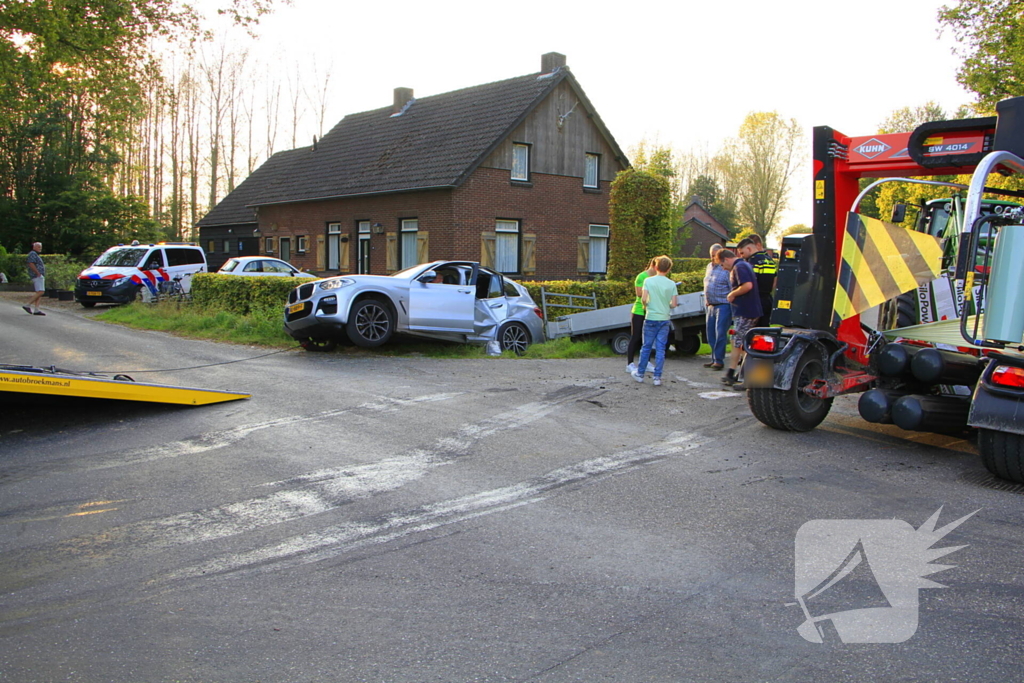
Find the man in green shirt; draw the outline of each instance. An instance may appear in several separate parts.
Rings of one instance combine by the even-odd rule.
[[[678,301],[676,283],[667,277],[673,266],[672,260],[665,255],[656,260],[656,274],[644,281],[642,291],[642,300],[646,308],[646,312],[643,333],[643,343],[637,370],[631,374],[636,381],[642,383],[649,359],[653,348],[655,353],[655,366],[653,374],[653,382],[655,386],[660,386],[666,351],[671,328],[670,313],[672,308],[676,307]]]

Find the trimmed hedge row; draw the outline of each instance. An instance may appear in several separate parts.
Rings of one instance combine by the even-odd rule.
[[[258,311],[265,311],[269,309],[281,309],[287,301],[289,293],[301,283],[311,280],[307,278],[281,277],[251,277],[210,273],[199,273],[192,277],[191,291],[192,301],[200,305],[216,307],[235,313],[243,315]]]
[[[279,310],[285,305],[289,294],[299,284],[310,280],[303,278],[263,277],[250,277],[209,273],[201,273],[193,276],[191,288],[192,301],[200,305],[220,308],[243,315],[258,311]],[[635,291],[632,282],[614,281],[587,282],[581,281],[548,281],[544,282],[521,282],[537,304],[541,305],[541,286],[551,294],[596,295],[598,307],[603,308],[635,302]],[[698,273],[691,272],[673,273],[671,278],[680,283],[679,292],[684,294],[703,290],[703,269]],[[574,311],[551,304],[550,309],[553,316],[563,315]]]

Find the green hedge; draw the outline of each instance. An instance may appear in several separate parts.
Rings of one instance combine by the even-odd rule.
[[[522,282],[539,307],[542,301],[541,292],[542,286],[549,294],[596,295],[598,308],[604,308],[633,303],[636,299],[633,282],[608,280],[595,282],[583,281],[566,281]],[[678,291],[682,294],[703,291],[704,259],[686,259],[690,261],[702,261],[700,272],[688,272],[672,273],[671,278],[680,284]],[[549,303],[549,313],[552,318],[579,311]]]
[[[57,289],[70,290],[74,288],[75,281],[79,273],[91,264],[74,260],[63,254],[41,254],[45,269],[45,284],[48,289]],[[12,254],[2,253],[0,257],[0,272],[4,272],[11,283],[26,283],[30,281],[27,270],[27,254]]]
[[[289,293],[302,282],[311,281],[307,278],[281,277],[253,277],[207,273],[199,273],[192,278],[191,295],[194,302],[201,305],[219,308],[235,313],[244,315],[256,311],[265,311],[269,309],[281,309],[286,303]]]

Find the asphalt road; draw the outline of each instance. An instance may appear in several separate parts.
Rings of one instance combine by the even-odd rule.
[[[822,428],[807,434],[776,433],[753,420],[740,393],[727,392],[696,358],[670,359],[663,388],[634,383],[618,359],[554,361],[350,357],[290,351],[245,362],[149,374],[141,370],[195,367],[259,356],[259,349],[194,341],[103,325],[66,306],[33,318],[10,297],[0,299],[0,362],[131,373],[136,379],[252,393],[250,400],[197,408],[62,401],[47,403],[6,395],[0,412],[0,681],[164,682],[687,681],[1020,681],[1022,674],[1024,497],[1013,487],[992,485],[970,441],[871,427],[856,417],[855,399],[840,399]],[[876,607],[850,616],[883,643],[842,642],[837,620],[821,622],[825,643],[810,643],[797,632],[805,618],[797,591],[812,616]],[[935,561],[953,567],[930,577],[947,588],[917,588],[931,542],[938,547],[966,546]],[[978,511],[943,538],[919,542],[939,509],[938,527]],[[853,568],[817,595],[803,589],[829,575],[829,564]],[[805,535],[822,525],[834,535]],[[816,523],[812,520],[890,520]]]

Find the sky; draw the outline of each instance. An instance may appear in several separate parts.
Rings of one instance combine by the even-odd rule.
[[[353,3],[330,0],[294,0],[263,19],[255,37],[239,36],[238,41],[268,64],[315,63],[320,74],[331,68],[331,93],[326,129],[347,114],[390,105],[395,87],[411,87],[418,98],[539,71],[542,53],[560,52],[621,148],[628,152],[643,140],[682,151],[717,151],[728,137],[735,136],[747,112],[774,111],[803,125],[808,143],[813,126],[828,125],[848,135],[871,134],[893,110],[934,100],[950,112],[973,99],[954,79],[960,60],[951,52],[954,42],[948,31],[939,36],[937,10],[954,0],[860,0],[855,3],[795,0],[677,0],[673,2],[638,0],[617,3],[522,0],[506,3],[454,0]],[[808,144],[781,224],[811,223],[811,182]]]

